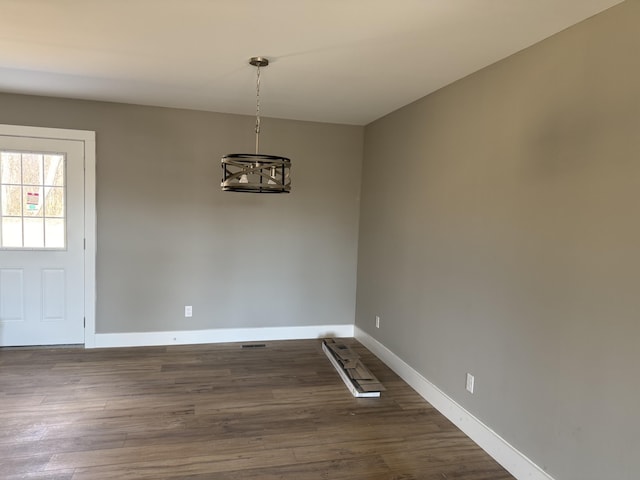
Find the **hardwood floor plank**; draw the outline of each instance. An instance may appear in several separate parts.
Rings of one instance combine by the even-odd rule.
[[[0,462],[0,467],[2,475],[11,476],[16,476],[39,473],[43,471],[49,462],[51,455],[47,453],[39,453],[32,455],[19,456],[8,458],[3,458]]]
[[[124,446],[126,434],[103,434],[94,436],[84,435],[79,437],[75,431],[73,436],[52,438],[45,435],[46,438],[26,441],[16,441],[9,445],[4,445],[0,450],[0,460],[36,455],[43,451],[53,454],[57,453],[70,452],[92,451],[99,449],[110,449]]]
[[[329,461],[306,463],[298,463],[291,465],[263,468],[247,469],[224,472],[220,472],[215,475],[215,480],[281,480],[285,479],[296,480],[389,480],[394,478],[392,474],[381,458],[377,456],[352,459],[341,459]],[[210,474],[190,476],[188,480],[211,480]],[[171,477],[167,480],[181,480],[185,477]]]
[[[72,478],[75,470],[72,469],[68,470],[53,471],[41,472],[30,472],[17,474],[15,475],[11,474],[7,476],[2,476],[3,480],[72,480]]]
[[[294,465],[296,461],[290,449],[259,450],[251,451],[245,448],[243,452],[195,456],[188,452],[182,452],[182,455],[164,459],[156,459],[149,461],[140,461],[103,465],[95,467],[77,467],[72,480],[141,480],[167,478],[168,474],[182,478],[193,475],[212,474],[237,470],[265,469],[276,466]]]

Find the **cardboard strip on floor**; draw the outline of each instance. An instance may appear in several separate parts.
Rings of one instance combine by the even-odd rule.
[[[338,372],[347,387],[354,397],[379,397],[384,387],[366,367],[362,362],[358,354],[341,342],[334,339],[324,339],[322,347],[325,353]]]

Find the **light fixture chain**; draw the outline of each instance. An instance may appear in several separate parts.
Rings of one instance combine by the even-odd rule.
[[[256,91],[256,125],[255,129],[256,135],[256,155],[259,151],[259,145],[260,123],[260,66],[258,63],[257,68]]]

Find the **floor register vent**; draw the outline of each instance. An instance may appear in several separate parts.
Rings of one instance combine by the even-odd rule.
[[[341,342],[334,339],[324,339],[322,346],[323,350],[337,371],[347,387],[354,397],[380,397],[381,393],[385,389],[379,381],[365,366],[362,362],[358,354],[348,346]]]

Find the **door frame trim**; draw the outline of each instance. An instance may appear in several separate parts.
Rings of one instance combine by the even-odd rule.
[[[84,236],[85,240],[84,261],[84,314],[85,318],[84,341],[85,348],[91,348],[95,347],[96,321],[96,265],[97,243],[96,192],[96,150],[95,131],[66,129],[0,124],[0,135],[4,136],[27,137],[47,139],[81,141],[84,146]]]

